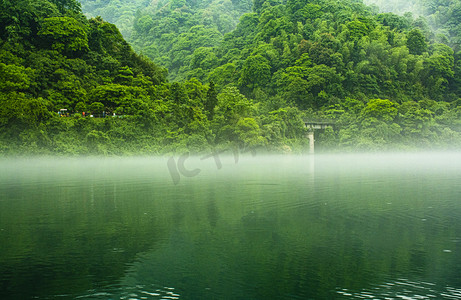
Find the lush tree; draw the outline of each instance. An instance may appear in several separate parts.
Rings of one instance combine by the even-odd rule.
[[[373,118],[381,121],[388,122],[392,122],[397,115],[398,111],[397,104],[385,99],[371,99],[363,109],[361,113],[362,118],[366,119]]]
[[[244,148],[250,147],[251,148],[262,146],[265,144],[265,139],[261,136],[261,132],[259,126],[254,118],[242,118],[237,122],[236,127],[236,133],[241,147]]]
[[[60,10],[62,12],[70,11],[76,13],[80,13],[81,11],[81,3],[76,0],[50,0],[50,2],[54,3]]]
[[[24,93],[12,92],[7,93],[0,93],[0,129],[9,131],[12,134],[18,134],[25,129],[38,127],[42,123],[49,119],[52,116],[48,110],[46,100],[39,98],[38,99],[27,97]]]
[[[239,85],[241,86],[250,88],[263,87],[268,84],[271,78],[271,68],[268,60],[260,55],[254,55],[247,58],[243,64],[241,75],[239,81]]]
[[[204,107],[206,112],[209,119],[212,120],[214,116],[214,110],[218,102],[217,95],[218,94],[215,88],[215,84],[211,81],[209,85],[209,88],[207,92],[206,101]]]
[[[76,19],[68,17],[53,17],[44,19],[41,25],[41,28],[38,35],[43,37],[43,42],[50,45],[53,50],[57,50],[66,55],[73,56],[81,55],[89,50],[88,43],[88,38],[83,27]]]
[[[210,70],[212,69],[218,65],[218,59],[215,53],[214,52],[213,48],[209,47],[201,47],[194,50],[190,64],[190,69],[195,69],[200,68],[206,70]]]
[[[93,102],[89,107],[90,111],[94,114],[102,114],[102,113],[104,110],[104,105],[100,102]]]
[[[23,67],[24,66],[12,64],[8,65],[0,62],[0,91],[6,92],[17,91],[23,91],[27,90],[30,86],[31,82],[31,75],[33,78],[33,73],[32,69]]]
[[[407,42],[406,44],[411,54],[420,55],[427,50],[427,46],[424,35],[423,35],[419,29],[412,29],[407,35]]]

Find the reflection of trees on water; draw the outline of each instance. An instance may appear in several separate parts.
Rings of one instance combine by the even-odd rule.
[[[217,201],[216,197],[218,196],[215,191],[214,189],[210,189],[208,193],[208,197],[207,212],[207,217],[209,224],[212,228],[215,228],[217,224],[220,215],[218,210]]]
[[[80,294],[85,290],[102,287],[109,282],[118,279],[124,274],[127,262],[131,262],[137,253],[149,249],[161,238],[163,230],[154,217],[142,214],[135,203],[137,197],[126,192],[126,184],[114,180],[101,182],[82,179],[65,182],[57,175],[52,182],[38,186],[26,183],[13,194],[14,198],[20,197],[23,201],[8,201],[8,209],[3,208],[0,202],[0,228],[7,228],[0,235],[0,297],[30,298],[36,296],[67,294]],[[148,211],[153,211],[151,202],[143,208]]]
[[[168,185],[133,182],[125,178],[98,181],[83,179],[62,183],[57,179],[51,184],[32,187],[25,183],[11,193],[17,201],[0,202],[0,241],[0,285],[19,289],[12,282],[28,287],[26,296],[58,294],[64,290],[71,294],[80,294],[87,289],[104,290],[106,285],[121,282],[122,288],[145,287],[173,288],[184,299],[253,299],[336,298],[338,288],[359,291],[379,283],[404,278],[447,284],[454,287],[461,287],[461,228],[458,223],[461,210],[458,192],[452,189],[459,178],[450,175],[450,180],[436,181],[434,174],[415,176],[388,174],[372,175],[369,171],[345,175],[340,172],[326,173],[319,163],[314,185],[306,183],[306,170],[287,175],[276,186],[261,176],[251,182],[241,173],[224,181],[196,180],[174,186],[168,179]]]
[[[243,186],[233,183],[215,186],[208,185],[205,192],[208,196],[194,202],[183,203],[184,218],[181,226],[173,229],[168,241],[160,247],[141,256],[125,276],[124,283],[145,285],[174,286],[176,291],[186,298],[219,299],[225,298],[240,299],[254,299],[335,298],[339,287],[355,291],[390,279],[405,278],[416,278],[436,283],[445,280],[451,281],[452,286],[458,286],[461,258],[442,251],[446,244],[447,237],[454,235],[457,229],[446,226],[446,220],[434,216],[430,227],[423,227],[421,219],[415,220],[413,216],[424,212],[418,210],[418,202],[427,200],[410,199],[413,194],[421,196],[419,185],[394,188],[403,178],[394,178],[388,189],[379,187],[387,182],[388,178],[362,183],[368,180],[358,173],[359,183],[333,175],[335,190],[340,190],[344,194],[336,195],[330,188],[331,180],[316,181],[315,191],[310,184],[301,189],[295,181],[293,192],[276,194],[270,187],[256,184]],[[230,188],[234,189],[232,201],[228,192]],[[410,214],[409,219],[401,214]],[[395,206],[389,205],[391,198]],[[300,182],[306,178],[300,177]]]

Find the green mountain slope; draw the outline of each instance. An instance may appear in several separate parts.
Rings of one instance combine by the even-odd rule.
[[[93,18],[98,16],[102,17],[106,21],[115,24],[126,39],[129,39],[133,30],[133,24],[135,17],[137,11],[146,7],[150,4],[151,0],[79,0],[82,6],[82,10],[88,17]]]
[[[173,80],[182,80],[186,78],[189,71],[196,68],[194,62],[206,53],[213,47],[218,46],[223,39],[223,35],[234,29],[238,22],[239,18],[242,14],[250,11],[251,5],[251,0],[233,1],[212,0],[192,1],[179,0],[171,1],[154,1],[150,6],[138,13],[134,21],[134,32],[130,40],[136,49],[140,51],[157,63],[169,69],[169,78]],[[208,61],[203,63],[213,66],[217,63],[216,59],[208,56]]]
[[[226,35],[223,43],[213,51],[220,65],[216,67],[201,66],[207,75],[203,77],[195,68],[196,76],[204,80],[211,79],[222,84],[237,83],[246,96],[256,97],[259,90],[269,96],[278,95],[304,108],[317,108],[345,97],[357,97],[360,93],[368,98],[379,97],[396,101],[415,100],[426,98],[437,100],[457,100],[459,96],[459,59],[450,47],[426,39],[422,31],[407,18],[391,14],[376,14],[358,1],[338,1],[318,0],[316,1],[288,1],[287,4],[270,5],[266,0],[258,13],[244,15],[236,30]],[[227,77],[219,76],[226,71],[234,70]]]
[[[192,80],[181,83],[169,83],[165,81],[166,71],[133,51],[115,26],[98,18],[88,20],[80,13],[80,5],[75,1],[22,0],[15,2],[3,0],[0,5],[0,153],[18,154],[128,154],[182,152],[186,150],[203,151],[217,145],[248,148],[254,146],[281,147],[288,143],[295,145],[300,142],[304,132],[300,112],[295,108],[287,107],[283,110],[271,113],[271,120],[267,123],[285,127],[270,142],[260,126],[259,116],[263,111],[234,87],[230,87],[218,93],[212,84],[206,86],[196,80]]]
[[[184,78],[179,82],[166,82],[166,70],[134,52],[115,26],[98,18],[88,19],[81,13],[79,3],[73,0],[22,0],[14,2],[1,0],[0,7],[0,153],[131,154],[193,151],[201,152],[213,149],[249,149],[260,148],[272,151],[303,151],[307,143],[303,119],[333,121],[336,126],[317,133],[317,146],[343,150],[366,149],[448,148],[461,146],[460,55],[451,48],[426,35],[419,21],[389,13],[378,14],[358,0],[290,0],[283,4],[277,1],[255,1],[252,13],[243,14],[235,30],[220,28],[212,16],[207,24],[204,13],[214,13],[205,2],[174,1],[156,4],[152,14],[141,12],[136,16],[137,31],[134,37],[146,42],[154,53],[164,53],[175,78]],[[145,36],[136,36],[142,28],[150,33]],[[202,10],[202,18],[195,15]]]
[[[388,12],[392,12],[397,14],[410,13],[418,17],[424,17],[419,20],[421,28],[426,29],[427,36],[431,35],[437,40],[445,43],[453,47],[457,51],[461,50],[460,46],[461,40],[461,0],[452,0],[448,1],[444,0],[411,0],[407,1],[391,0],[386,1],[378,0],[365,0],[364,2],[368,4],[375,4],[381,11]]]
[[[224,35],[235,28],[242,13],[251,12],[252,0],[233,1],[229,0],[161,0],[151,1],[139,0],[135,1],[119,0],[115,1],[111,0],[81,0],[83,11],[90,16],[102,16],[105,20],[115,23],[134,48],[169,70],[169,80],[182,80],[186,77],[186,73],[195,66],[190,66],[193,54],[198,48],[218,46]]]

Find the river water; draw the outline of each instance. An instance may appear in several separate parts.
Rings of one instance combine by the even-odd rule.
[[[367,154],[298,156],[263,156],[253,155],[153,158],[4,158],[0,160],[0,299],[461,299],[461,153]]]

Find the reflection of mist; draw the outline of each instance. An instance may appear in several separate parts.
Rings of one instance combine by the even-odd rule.
[[[315,155],[310,155],[308,156],[307,165],[308,173],[307,177],[308,182],[307,182],[309,186],[313,188],[315,185]]]

